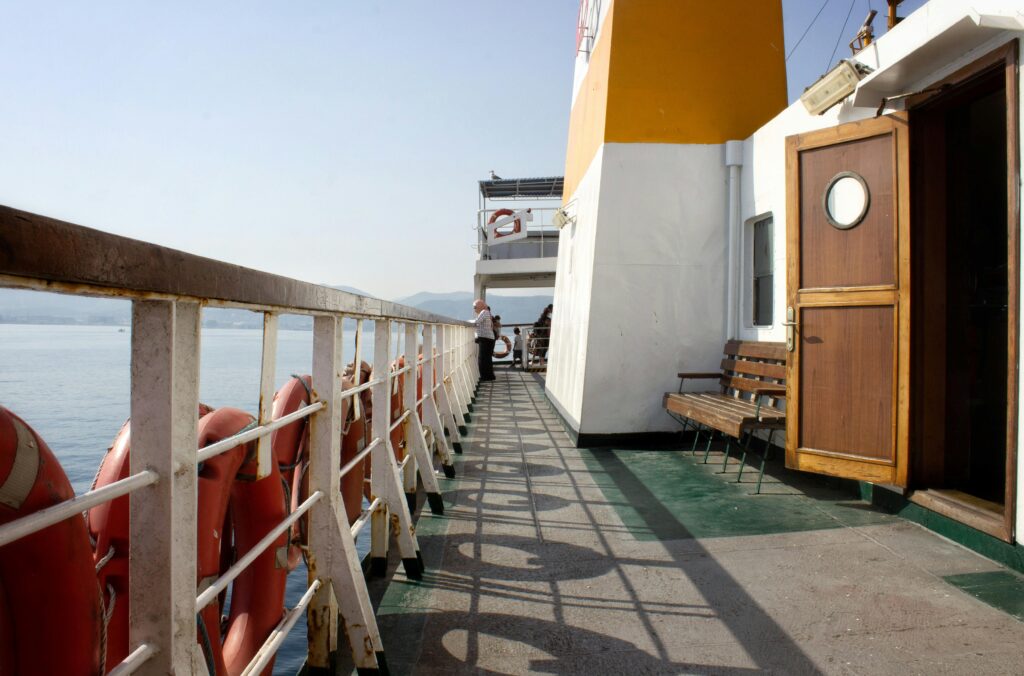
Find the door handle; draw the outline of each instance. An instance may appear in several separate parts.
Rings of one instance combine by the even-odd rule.
[[[788,306],[786,314],[786,320],[781,324],[786,327],[786,348],[788,352],[794,352],[795,348],[795,335],[798,324],[796,320],[796,314],[793,306]]]

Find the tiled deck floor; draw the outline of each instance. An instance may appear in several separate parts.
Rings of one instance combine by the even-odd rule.
[[[417,533],[428,569],[421,583],[407,581],[399,569],[380,601],[380,624],[391,673],[440,674],[811,674],[1024,674],[1024,623],[945,581],[943,577],[1002,570],[995,564],[916,525],[875,510],[820,481],[766,480],[764,496],[750,496],[752,484],[736,484],[684,453],[665,451],[585,450],[573,448],[544,397],[541,384],[530,375],[502,369],[496,382],[482,385],[455,480],[445,482],[446,514],[421,514]]]

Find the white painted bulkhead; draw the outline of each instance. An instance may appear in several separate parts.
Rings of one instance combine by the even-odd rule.
[[[563,228],[554,302],[552,350],[547,382],[548,395],[577,432],[584,434],[609,434],[674,430],[675,422],[666,416],[660,403],[663,392],[676,389],[678,370],[701,370],[708,362],[717,363],[724,343],[727,216],[727,175],[723,145],[605,143],[576,192],[577,211],[574,225]]]
[[[820,116],[810,116],[798,100],[745,140],[741,180],[743,236],[740,269],[740,339],[764,341],[785,341],[785,328],[782,324],[786,307],[786,208],[785,140],[788,136],[874,117],[879,100],[868,101],[860,92]],[[856,57],[875,69],[873,76],[861,83],[876,89],[879,81],[888,82],[884,95],[919,91],[964,67],[1007,42],[1024,38],[1024,30],[1006,30],[1017,25],[1024,29],[1024,2],[995,1],[966,3],[959,0],[932,0]],[[774,309],[772,326],[752,327],[750,310],[751,288],[752,224],[767,216],[773,217]],[[1018,420],[1018,455],[1016,478],[1016,506],[1017,542],[1024,520],[1024,449],[1024,382],[1022,378],[1020,385]],[[717,364],[713,358],[689,370],[713,369]],[[903,109],[902,100],[885,109],[885,113]],[[929,70],[922,67],[921,53],[927,54]],[[1024,110],[1023,96],[1018,109]],[[1024,354],[1023,341],[1018,354]]]
[[[604,150],[603,146],[597,152],[575,191],[571,212],[574,219],[559,232],[559,254],[557,259],[548,368],[546,376],[546,387],[551,401],[574,429],[578,430],[582,414],[583,390],[588,359],[587,349],[591,315],[590,299],[592,294],[596,230]]]
[[[661,393],[677,388],[676,372],[717,370],[725,337],[727,302],[728,175],[722,146],[702,146],[607,143],[600,149],[576,192],[565,201],[577,220],[561,232],[547,395],[577,433],[614,434],[677,429],[661,408]],[[786,207],[785,137],[875,116],[880,97],[920,91],[1007,42],[1024,36],[1024,2],[1005,0],[932,0],[856,57],[876,71],[862,82],[862,90],[820,116],[809,115],[799,101],[792,104],[743,142],[738,280],[739,339],[784,342],[786,299]],[[772,216],[773,320],[770,326],[752,326],[751,310],[752,224],[768,216]],[[1018,414],[1018,458],[1016,476],[1016,523],[1024,525],[1024,405]],[[574,99],[585,70],[577,65]],[[886,113],[904,108],[901,99],[884,108]]]

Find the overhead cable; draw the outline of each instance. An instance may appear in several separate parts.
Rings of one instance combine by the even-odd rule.
[[[786,57],[787,62],[799,46],[821,14],[827,6],[831,0],[826,0],[816,14],[788,55]]]
[[[844,34],[856,0],[851,0],[850,6],[846,18],[837,38],[837,41],[826,65],[826,72],[831,67],[836,52]]]

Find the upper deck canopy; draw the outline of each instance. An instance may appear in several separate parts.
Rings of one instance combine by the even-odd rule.
[[[562,197],[564,177],[544,177],[488,180],[478,181],[481,195],[485,200],[498,199],[557,199]]]

